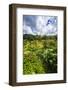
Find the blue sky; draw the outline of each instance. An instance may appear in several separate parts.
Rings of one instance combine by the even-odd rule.
[[[46,16],[32,15],[23,15],[23,28],[24,34],[28,34],[37,35],[42,35],[40,36],[47,35],[57,35],[57,17],[55,16]]]

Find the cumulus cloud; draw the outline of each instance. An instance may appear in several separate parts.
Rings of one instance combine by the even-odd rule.
[[[24,16],[24,23],[23,21],[24,25],[23,27],[24,33],[24,34],[28,34],[37,35],[42,35],[40,36],[47,35],[56,35],[57,33],[57,17],[55,16],[30,16],[26,15],[28,16]]]
[[[34,32],[33,34],[31,27],[25,24],[23,26],[24,30],[24,34],[32,34],[33,36]]]

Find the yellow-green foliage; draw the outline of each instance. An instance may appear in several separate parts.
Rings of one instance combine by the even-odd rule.
[[[28,39],[24,39],[24,52],[23,67],[23,74],[26,74],[24,75],[29,74],[37,74],[52,73],[56,73],[57,71],[57,39],[54,38],[56,37],[50,38],[44,38],[42,39],[41,37],[36,39],[35,38],[31,40],[27,38]]]

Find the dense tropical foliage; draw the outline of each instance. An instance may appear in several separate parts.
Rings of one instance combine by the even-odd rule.
[[[31,74],[38,74],[53,73],[57,73],[57,36],[44,36],[34,35],[36,36],[32,35],[24,34],[23,36],[24,40],[23,38],[24,42],[23,40],[24,45],[23,43],[24,47],[23,45],[24,49],[23,52],[24,56],[23,59],[24,57],[23,62],[23,73],[24,75]]]

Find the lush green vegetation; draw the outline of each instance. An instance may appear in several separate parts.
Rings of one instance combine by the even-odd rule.
[[[23,44],[24,42],[24,53],[23,68],[23,72],[25,75],[30,74],[38,74],[53,73],[57,73],[57,36],[42,36],[44,37],[40,36],[36,35],[38,36],[28,35],[25,34],[23,37],[24,39]]]

